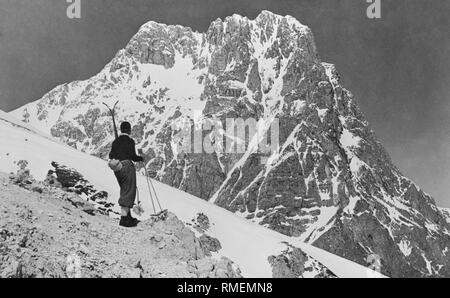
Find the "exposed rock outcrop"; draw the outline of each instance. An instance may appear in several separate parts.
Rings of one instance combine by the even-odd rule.
[[[30,192],[25,185],[10,184],[6,175],[0,173],[0,278],[61,277],[130,277],[135,278],[144,277],[240,277],[240,270],[232,261],[225,258],[217,260],[207,256],[208,249],[203,247],[202,241],[174,215],[169,213],[163,218],[156,218],[140,223],[139,228],[129,229],[119,227],[117,221],[100,213],[88,214],[78,204],[84,200],[80,197],[74,202],[75,193],[68,193],[62,189],[51,186],[43,186],[44,192]]]
[[[274,278],[297,278],[301,277],[316,278],[334,278],[337,276],[334,274],[319,262],[313,259],[303,252],[301,249],[292,247],[288,245],[288,248],[281,254],[277,256],[273,256],[269,257],[269,263],[271,264]]]

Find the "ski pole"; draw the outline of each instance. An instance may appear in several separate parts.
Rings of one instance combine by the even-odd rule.
[[[156,214],[156,210],[154,202],[153,195],[152,195],[148,179],[146,176],[146,180],[148,188],[151,201],[154,212],[154,214]]]
[[[150,182],[150,184],[152,188],[155,195],[156,200],[160,209],[160,211],[163,211],[162,207],[155,188],[152,181],[149,177],[147,169],[145,167],[146,175],[147,178]]]
[[[156,213],[156,209],[152,193],[147,174],[146,165],[145,161],[143,160],[142,162],[144,170],[145,170],[146,181],[149,192],[150,197],[154,213],[155,215]],[[139,153],[142,154],[141,150],[138,150]]]

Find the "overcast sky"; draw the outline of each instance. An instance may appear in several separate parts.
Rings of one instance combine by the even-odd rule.
[[[450,183],[450,0],[382,0],[382,20],[369,20],[366,16],[367,3],[363,0],[309,0],[277,1],[255,0],[251,1],[217,0],[82,0],[82,20],[71,20],[66,17],[66,0],[0,0],[0,109],[8,111],[39,98],[58,84],[88,78],[98,72],[130,39],[142,24],[150,20],[167,23],[189,26],[198,31],[205,31],[214,19],[237,13],[253,18],[264,8],[283,15],[290,14],[311,28],[314,33],[318,49],[323,61],[336,64],[345,86],[354,93],[363,111],[380,139],[402,172],[414,180],[427,192],[434,196],[440,205],[450,207],[449,189]]]

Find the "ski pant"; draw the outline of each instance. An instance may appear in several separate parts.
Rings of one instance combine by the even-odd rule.
[[[119,204],[121,207],[125,207],[132,208],[134,205],[136,194],[137,185],[136,184],[136,170],[133,162],[129,160],[124,160],[126,161],[121,161],[123,166],[121,170],[115,173],[118,182],[120,187],[120,193]]]

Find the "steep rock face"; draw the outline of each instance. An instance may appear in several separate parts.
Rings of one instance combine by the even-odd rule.
[[[388,154],[373,133],[350,92],[342,87],[334,66],[320,61],[311,31],[292,17],[283,17],[264,11],[254,21],[237,15],[212,22],[207,32],[202,34],[185,27],[148,22],[99,74],[88,80],[59,86],[39,100],[12,113],[80,150],[106,158],[112,139],[111,119],[101,102],[112,104],[119,99],[118,118],[133,123],[133,136],[147,158],[146,166],[152,175],[163,182],[205,199],[279,232],[300,238],[317,246],[365,265],[368,257],[375,255],[380,258],[382,272],[391,276],[450,276],[450,227],[443,212],[436,207],[434,200],[408,179],[394,166]],[[226,127],[227,119],[236,119],[253,120],[262,122],[265,131],[278,120],[278,149],[262,153],[256,145],[262,145],[262,139],[247,140],[216,127]],[[214,152],[196,151],[195,133],[211,141]],[[232,152],[224,150],[220,140],[247,144],[244,151]],[[192,150],[181,150],[183,131],[195,134],[188,142]],[[196,130],[202,122],[205,128],[200,132]]]

